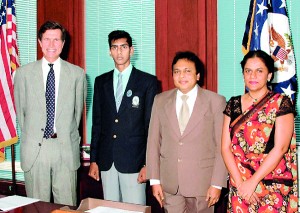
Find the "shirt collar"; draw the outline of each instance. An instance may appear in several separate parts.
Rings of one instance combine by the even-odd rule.
[[[42,60],[42,66],[45,67],[49,67],[49,64],[55,64],[53,65],[54,67],[53,69],[55,70],[55,67],[57,67],[60,65],[61,61],[60,56],[58,59],[51,63],[49,62],[43,57]]]
[[[123,73],[122,74],[123,77],[123,75],[127,75],[130,71],[131,73],[131,71],[133,67],[131,63],[130,63],[128,67],[127,67],[121,72],[115,67],[114,70],[114,76],[116,76],[117,77],[119,73]]]
[[[177,96],[181,97],[182,95],[186,95],[190,97],[193,97],[191,96],[196,97],[197,96],[198,86],[197,84],[196,84],[193,89],[188,92],[189,93],[183,94],[178,88],[177,92]]]

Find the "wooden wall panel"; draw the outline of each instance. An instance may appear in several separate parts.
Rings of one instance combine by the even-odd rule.
[[[205,25],[206,33],[206,58],[205,62],[206,66],[206,80],[205,78],[206,86],[207,88],[216,92],[217,92],[218,77],[217,72],[218,68],[217,53],[218,48],[217,43],[217,0],[206,0],[206,8],[205,6],[206,14],[206,27]]]
[[[187,50],[195,52],[204,63],[206,68],[204,79],[204,87],[217,92],[217,0],[166,0],[164,1],[156,0],[156,74],[161,82],[163,91],[174,87],[172,78],[171,67],[172,61],[174,56],[177,51],[183,51]]]
[[[56,21],[62,24],[66,28],[69,37],[67,38],[63,52],[61,57],[72,63],[78,65],[84,68],[85,67],[84,34],[84,0],[41,0],[37,1],[38,13],[37,21],[38,29],[45,21],[50,20]],[[38,45],[38,58],[42,58],[42,53],[40,48]]]

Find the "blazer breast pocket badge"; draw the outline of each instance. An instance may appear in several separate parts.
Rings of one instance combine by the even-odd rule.
[[[138,96],[134,96],[132,99],[132,107],[135,108],[139,108],[139,101],[140,101]]]

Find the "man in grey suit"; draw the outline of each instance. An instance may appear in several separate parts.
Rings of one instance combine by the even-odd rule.
[[[222,112],[225,106],[225,98],[215,93],[202,88],[197,85],[197,81],[203,78],[203,65],[199,58],[192,52],[178,52],[173,60],[172,67],[172,72],[174,83],[176,88],[162,93],[156,96],[153,105],[148,136],[146,169],[147,167],[147,176],[150,180],[152,187],[153,194],[161,205],[164,206],[165,212],[177,213],[190,212],[188,213],[196,212],[201,213],[214,211],[213,205],[217,202],[220,196],[222,187],[226,187],[226,180],[227,172],[221,156],[221,134],[223,119]]]
[[[61,59],[60,57],[65,41],[66,31],[59,23],[55,22],[47,21],[40,28],[38,34],[38,41],[43,53],[43,59],[30,63],[19,68],[16,72],[14,80],[14,91],[17,114],[18,121],[21,129],[21,166],[24,172],[26,193],[28,197],[38,198],[40,200],[49,202],[51,197],[51,191],[53,194],[54,202],[69,205],[76,205],[77,170],[80,165],[80,156],[79,145],[81,140],[78,129],[82,115],[83,107],[86,94],[86,80],[84,70]]]

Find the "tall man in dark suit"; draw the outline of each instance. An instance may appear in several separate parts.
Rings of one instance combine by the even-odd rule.
[[[38,34],[38,41],[43,53],[43,59],[30,63],[19,68],[16,72],[14,80],[14,91],[18,122],[21,128],[21,166],[24,172],[26,192],[28,197],[38,198],[43,201],[50,201],[52,191],[54,202],[63,204],[76,205],[77,170],[80,165],[80,153],[79,149],[80,139],[78,128],[81,120],[84,102],[86,95],[86,80],[84,70],[61,59],[60,57],[64,44],[66,35],[66,31],[58,22],[47,21],[40,28]]]
[[[101,177],[103,186],[104,198],[110,200],[141,204],[145,204],[145,183],[146,179],[145,158],[148,130],[153,99],[157,92],[157,81],[156,77],[141,71],[132,66],[130,59],[134,52],[131,36],[126,31],[117,30],[111,32],[108,37],[110,52],[115,64],[114,70],[97,77],[94,86],[93,111],[93,119],[91,149],[91,162],[89,174],[92,178],[99,180],[99,169],[101,172]]]
[[[198,57],[192,52],[178,52],[173,60],[172,67],[172,72],[174,83],[176,88],[162,93],[156,96],[154,102],[151,117],[147,148],[147,176],[150,180],[150,185],[152,185],[153,194],[161,205],[165,207],[165,212],[174,213],[181,213],[185,212],[194,213],[206,213],[213,212],[213,208],[208,208],[218,201],[222,187],[226,187],[226,180],[227,172],[221,156],[221,135],[223,119],[222,113],[225,106],[225,98],[215,93],[202,88],[197,85],[197,81],[203,79],[204,72],[202,63]]]

